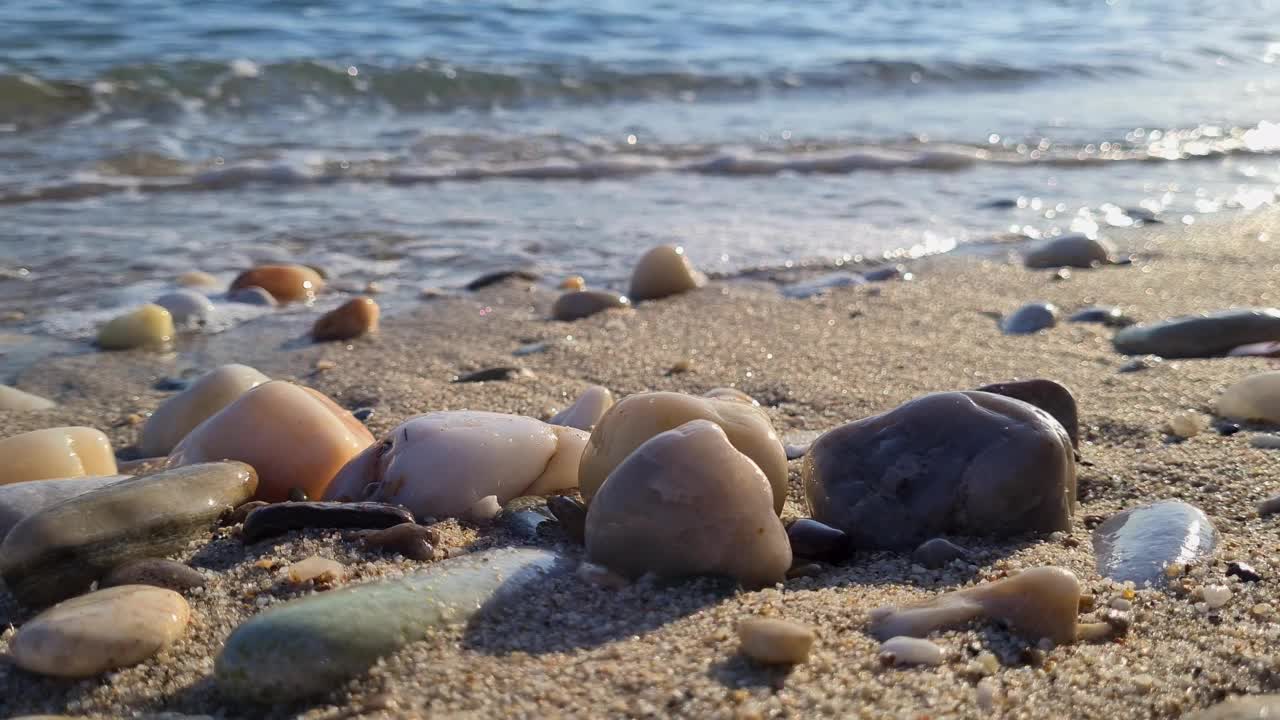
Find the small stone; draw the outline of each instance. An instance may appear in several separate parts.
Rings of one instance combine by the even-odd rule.
[[[794,557],[837,563],[847,559],[852,552],[849,536],[844,532],[808,518],[802,518],[792,521],[786,528],[791,550]]]
[[[42,410],[56,407],[56,403],[45,398],[29,393],[8,385],[0,385],[0,411],[21,411]]]
[[[231,284],[229,291],[233,293],[247,287],[259,287],[266,291],[278,302],[309,302],[314,300],[316,296],[325,286],[325,282],[319,273],[313,268],[301,265],[262,265],[241,273]]]
[[[249,514],[258,508],[266,506],[270,503],[255,500],[243,504],[235,508],[230,515],[228,515],[223,524],[228,525],[235,525],[243,523],[247,518]]]
[[[1269,450],[1280,449],[1280,435],[1269,433],[1255,433],[1250,436],[1250,445],[1255,448]]]
[[[598,385],[587,387],[572,405],[554,416],[548,422],[549,424],[570,427],[585,431],[590,432],[614,403],[613,395],[608,389]]]
[[[1250,614],[1260,619],[1268,618],[1273,614],[1274,610],[1273,606],[1267,603],[1257,603],[1250,608]]]
[[[304,489],[295,487],[288,491],[287,499],[289,502],[296,503],[306,502],[311,500]]]
[[[139,444],[140,450],[147,456],[167,455],[185,437],[202,422],[220,411],[250,390],[269,381],[268,377],[255,369],[244,365],[228,364],[219,367],[203,375],[182,392],[166,400],[151,416],[143,430]]]
[[[511,382],[523,379],[531,379],[537,377],[534,373],[526,368],[520,367],[511,367],[503,366],[483,369],[455,377],[451,382],[456,383],[499,382]]]
[[[316,372],[325,372],[336,368],[337,364],[333,361],[325,359],[322,359],[315,362],[314,367]]]
[[[906,265],[897,264],[873,268],[864,273],[863,276],[868,282],[883,282],[893,280],[899,280],[908,281],[913,279],[913,274],[907,271]]]
[[[362,422],[367,423],[370,418],[372,418],[375,413],[375,409],[366,407],[357,409],[352,412],[353,417]]]
[[[465,287],[469,291],[475,291],[493,285],[514,280],[530,282],[535,282],[541,279],[541,275],[535,271],[523,269],[517,270],[507,270],[494,272],[483,275],[469,282]]]
[[[1206,709],[1183,716],[1182,720],[1268,720],[1280,716],[1280,695],[1256,695],[1232,698]]]
[[[1140,587],[1144,585],[1159,586],[1165,584],[1168,577],[1165,569],[1173,565],[1189,565],[1210,557],[1216,545],[1217,535],[1212,522],[1199,508],[1179,501],[1165,500],[1124,511],[1112,516],[1093,531],[1093,544],[1099,574],[1120,582],[1131,582]]]
[[[1232,594],[1230,589],[1224,585],[1209,585],[1201,589],[1201,595],[1207,606],[1211,609],[1217,609],[1222,607],[1227,604],[1231,598]]]
[[[1136,322],[1132,319],[1126,316],[1121,308],[1109,306],[1090,306],[1077,311],[1068,318],[1069,322],[1084,323],[1093,323],[1102,324],[1109,327],[1126,327]]]
[[[153,304],[147,304],[131,312],[113,319],[102,326],[97,334],[97,343],[100,348],[106,350],[126,350],[140,348],[161,348],[167,345],[175,335],[174,323],[168,310]]]
[[[967,559],[968,551],[944,538],[934,538],[924,542],[914,550],[911,556],[912,562],[930,569],[940,569],[954,561]]]
[[[561,495],[554,495],[547,498],[547,506],[568,537],[577,544],[585,544],[586,508],[584,504],[573,498]]]
[[[1249,564],[1237,561],[1228,562],[1227,571],[1226,575],[1236,577],[1245,582],[1255,583],[1262,581],[1263,577]]]
[[[687,359],[680,359],[674,363],[667,371],[667,375],[674,375],[687,373],[692,371],[694,367],[692,362]]]
[[[1030,334],[1055,326],[1057,322],[1058,310],[1053,304],[1045,302],[1035,302],[1024,305],[1001,320],[1001,330],[1007,334]]]
[[[101,588],[129,585],[144,585],[164,588],[178,592],[183,592],[206,585],[206,579],[201,573],[185,564],[171,560],[156,558],[142,558],[126,562],[110,571],[99,584]]]
[[[1166,422],[1166,428],[1169,434],[1179,438],[1188,439],[1199,434],[1209,427],[1209,419],[1197,412],[1189,410],[1173,414]]]
[[[812,627],[791,621],[773,618],[753,617],[742,621],[738,624],[737,631],[741,646],[741,652],[755,661],[767,664],[799,664],[807,661],[816,638]]]
[[[191,290],[179,290],[163,295],[155,300],[155,304],[169,311],[174,324],[177,328],[192,329],[205,327],[212,322],[217,313],[215,306],[205,295]]]
[[[1119,331],[1113,338],[1115,349],[1122,354],[1133,355],[1153,354],[1169,358],[1188,358],[1221,356],[1239,346],[1257,342],[1280,340],[1280,309],[1249,309],[1245,308],[1176,318],[1148,325],[1140,324]]]
[[[26,517],[71,498],[113,484],[130,479],[126,474],[101,477],[81,477],[37,480],[0,485],[0,539],[7,535],[10,529]]]
[[[409,559],[421,562],[432,560],[434,556],[434,544],[439,541],[437,534],[429,528],[412,522],[407,522],[383,529],[370,532],[362,537],[366,548],[384,550],[397,553]]]
[[[255,509],[245,518],[241,533],[245,543],[254,543],[292,531],[308,529],[381,529],[415,521],[412,513],[401,507],[375,502],[356,502],[348,503],[303,501],[271,504]]]
[[[1070,234],[1046,240],[1024,253],[1024,263],[1027,268],[1039,269],[1061,267],[1090,268],[1111,263],[1115,252],[1114,247],[1105,240],[1091,238],[1081,234]]]
[[[943,649],[927,639],[903,636],[896,636],[884,641],[880,647],[880,660],[887,665],[941,665],[945,659],[945,653]]]
[[[1241,429],[1240,425],[1233,423],[1223,423],[1216,428],[1221,436],[1230,436],[1238,433]]]
[[[1043,410],[1055,418],[1066,431],[1074,447],[1078,447],[1079,428],[1077,403],[1071,391],[1060,383],[1048,379],[1038,378],[1021,381],[1014,381],[991,384],[977,388],[977,390],[1005,396],[1026,402]]]
[[[379,325],[380,309],[377,303],[370,297],[358,297],[350,300],[319,318],[312,327],[312,338],[318,342],[349,340],[377,331]]]
[[[574,275],[567,277],[559,283],[558,288],[562,290],[577,291],[586,289],[586,281],[581,275]]]
[[[496,495],[488,495],[481,498],[471,505],[465,512],[461,513],[461,517],[476,523],[486,524],[492,521],[501,513],[501,505]]]
[[[128,585],[98,591],[60,603],[25,623],[9,642],[9,654],[15,664],[28,671],[44,675],[69,678],[87,678],[118,668],[134,665],[151,657],[178,639],[184,632],[190,616],[189,606],[182,596],[170,590],[138,585]]]
[[[260,287],[254,286],[247,286],[228,292],[227,299],[229,302],[264,307],[273,307],[278,304],[275,298],[266,290]]]
[[[1130,360],[1119,368],[1119,372],[1125,373],[1137,372],[1152,369],[1159,366],[1163,363],[1164,359],[1157,355],[1144,355],[1144,356]]]
[[[1260,502],[1257,507],[1258,515],[1264,517],[1280,511],[1280,495],[1277,495]]]
[[[998,693],[995,683],[991,678],[985,678],[976,683],[976,703],[979,709],[986,713],[992,712],[995,708],[997,703]]]
[[[27,432],[0,440],[0,457],[5,459],[0,466],[0,485],[36,480],[115,475],[117,471],[116,459],[107,436],[97,429],[85,427],[59,427]]]
[[[1071,279],[1072,273],[1069,268],[1063,267],[1055,270],[1049,275],[1050,280],[1057,282],[1063,282]]]
[[[1280,423],[1280,371],[1271,371],[1252,375],[1232,385],[1222,394],[1217,403],[1218,414],[1224,417],[1242,420],[1257,420],[1272,423]]]
[[[209,288],[218,286],[219,282],[216,277],[206,272],[198,271],[188,271],[179,275],[177,279],[177,284],[186,287],[200,287]]]
[[[624,310],[632,307],[628,297],[614,292],[599,290],[578,290],[565,293],[558,298],[552,308],[552,319],[559,321],[574,321],[588,317],[607,310]]]
[[[707,278],[695,270],[680,246],[662,245],[649,250],[638,262],[633,272],[628,294],[632,301],[638,302],[662,298],[696,289],[705,284]]]
[[[834,289],[840,288],[861,286],[867,284],[867,279],[860,274],[847,272],[837,272],[823,275],[804,281],[790,284],[782,288],[782,294],[786,297],[794,299],[803,299],[825,295]]]
[[[310,581],[317,585],[332,585],[340,582],[345,578],[346,572],[344,566],[334,560],[318,556],[312,556],[290,565],[287,571],[289,581],[295,584],[301,584]]]

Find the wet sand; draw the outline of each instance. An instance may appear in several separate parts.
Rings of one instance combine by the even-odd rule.
[[[367,553],[348,532],[307,531],[245,547],[226,529],[180,558],[210,572],[210,584],[190,596],[194,617],[185,639],[141,665],[82,682],[42,679],[0,662],[0,716],[46,711],[113,718],[165,711],[225,717],[765,717],[968,718],[1175,717],[1233,694],[1273,692],[1280,686],[1277,520],[1256,517],[1255,502],[1280,492],[1280,452],[1250,448],[1247,431],[1227,437],[1212,430],[1176,443],[1162,429],[1168,416],[1187,408],[1209,413],[1222,387],[1273,364],[1256,358],[1169,361],[1141,372],[1118,372],[1128,359],[1113,352],[1107,327],[1068,323],[1032,336],[1002,336],[992,315],[1045,299],[1068,311],[1093,303],[1119,305],[1141,321],[1224,307],[1280,305],[1271,281],[1280,261],[1280,215],[1272,212],[1203,227],[1155,226],[1120,238],[1134,264],[1072,273],[1066,281],[1023,268],[1004,254],[936,257],[912,265],[915,279],[835,290],[825,297],[789,301],[764,278],[716,281],[701,291],[569,324],[545,320],[557,293],[548,287],[508,284],[389,311],[379,335],[352,343],[312,345],[302,339],[315,313],[292,310],[183,347],[181,354],[100,353],[54,358],[24,372],[17,386],[60,401],[55,410],[0,414],[0,436],[57,425],[88,424],[108,432],[117,448],[135,443],[141,426],[130,423],[171,395],[151,388],[162,377],[233,361],[314,386],[348,408],[372,407],[375,437],[419,411],[472,408],[549,417],[589,384],[602,384],[618,395],[652,389],[698,392],[725,385],[744,389],[766,408],[785,443],[801,440],[931,391],[965,389],[1014,378],[1051,377],[1075,391],[1081,415],[1081,499],[1071,534],[996,542],[953,537],[976,553],[972,566],[935,571],[912,566],[907,553],[861,553],[848,563],[773,589],[734,593],[710,580],[609,590],[570,577],[546,582],[507,613],[415,642],[327,700],[265,708],[227,702],[211,685],[212,660],[231,629],[262,608],[302,594],[281,578],[287,563],[320,553],[349,566],[351,584],[420,567],[419,563]],[[1133,597],[1134,624],[1126,638],[1041,650],[1003,629],[984,624],[933,636],[948,654],[940,668],[883,668],[866,627],[868,611],[1045,563],[1070,567],[1102,606],[1117,597]],[[1180,498],[1208,512],[1221,536],[1214,562],[1193,569],[1192,585],[1228,582],[1234,596],[1223,609],[1204,614],[1191,594],[1139,589],[1133,594],[1096,575],[1086,520],[1160,498]],[[758,666],[737,654],[736,622],[757,613],[813,624],[820,637],[809,662],[789,670]],[[522,543],[499,530],[450,521],[440,525],[444,550]],[[456,375],[498,365],[524,365],[537,375],[512,382],[451,384]],[[989,672],[976,657],[995,654],[993,708],[980,707],[976,685]],[[1250,562],[1265,579],[1246,586],[1224,576],[1228,560]],[[794,460],[785,518],[806,515]],[[17,626],[31,615],[0,592],[0,621]],[[535,542],[577,555],[579,550],[556,531]],[[548,342],[545,351],[516,357],[512,351],[535,342]],[[1250,612],[1258,603],[1272,603],[1270,616]]]

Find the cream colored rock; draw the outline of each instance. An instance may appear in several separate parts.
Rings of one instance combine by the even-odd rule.
[[[29,432],[0,440],[0,485],[35,480],[92,476],[111,476],[117,473],[116,460],[107,436],[99,430],[86,427],[57,427]]]
[[[747,586],[756,587],[783,581],[793,558],[786,532],[774,509],[774,493],[765,475],[748,456],[736,450],[720,425],[700,418],[649,438],[610,473],[588,508],[585,531],[586,559],[632,579],[649,572],[662,577],[721,575],[735,578]]]
[[[174,322],[168,310],[156,304],[146,304],[131,312],[109,321],[100,328],[97,338],[97,343],[100,348],[107,350],[124,350],[147,347],[152,348],[162,347],[171,341],[175,333]]]
[[[523,495],[543,495],[577,486],[578,461],[588,436],[581,430],[547,424],[529,417],[477,411],[446,411],[412,417],[390,432],[385,439],[351,460],[336,477],[324,496],[325,500],[367,500],[401,504],[420,517],[467,517],[474,506],[488,496],[495,496],[500,506]]]
[[[1280,423],[1280,371],[1269,371],[1250,376],[1228,387],[1216,404],[1220,416],[1245,420],[1259,420],[1274,423]]]
[[[588,504],[610,473],[644,442],[660,433],[676,428],[692,420],[702,419],[712,421],[723,429],[733,446],[746,455],[764,472],[772,489],[774,510],[780,514],[786,499],[787,487],[787,463],[785,451],[764,411],[741,400],[699,397],[670,392],[650,392],[631,395],[616,403],[597,424],[583,453],[579,473],[579,488]]]
[[[167,468],[221,460],[236,460],[247,463],[257,471],[259,482],[255,499],[278,503],[286,500],[291,489],[298,488],[311,497],[321,497],[333,478],[345,464],[373,443],[373,437],[361,422],[318,391],[283,381],[271,381],[250,390],[199,425],[176,446],[168,459]]]
[[[880,657],[882,662],[891,665],[941,665],[945,658],[945,653],[941,647],[926,639],[903,636],[895,636],[883,642],[880,648]]]
[[[333,559],[316,556],[312,556],[290,565],[287,572],[290,582],[297,584],[313,581],[317,584],[334,584],[344,580],[346,573],[345,567]]]
[[[64,678],[86,678],[144,661],[181,637],[189,621],[190,611],[187,602],[175,591],[150,586],[126,585],[102,590],[65,601],[45,611],[23,625],[10,641],[9,653],[14,663],[31,672]]]
[[[782,619],[755,617],[743,621],[738,625],[737,630],[743,654],[759,662],[770,664],[797,664],[806,662],[815,640],[815,634],[812,628],[806,625]]]
[[[693,290],[705,284],[707,278],[694,269],[681,247],[669,245],[662,245],[649,250],[640,260],[634,270],[631,280],[629,296],[632,301],[637,302],[661,298]]]
[[[1197,412],[1189,410],[1176,413],[1169,417],[1166,423],[1166,429],[1170,434],[1183,439],[1194,437],[1208,428],[1209,423],[1208,418]]]
[[[184,391],[168,399],[151,416],[144,427],[139,445],[144,456],[165,456],[197,426],[251,389],[269,381],[268,377],[253,368],[238,364],[227,364],[219,367],[205,374]]]
[[[17,411],[41,410],[56,407],[56,403],[45,398],[29,393],[8,385],[0,385],[0,410]]]
[[[596,384],[585,389],[573,404],[551,418],[548,422],[553,425],[570,427],[585,431],[590,432],[614,403],[613,395],[608,389]]]

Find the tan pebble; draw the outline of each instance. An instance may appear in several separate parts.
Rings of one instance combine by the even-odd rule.
[[[942,648],[927,639],[901,636],[897,636],[884,641],[880,648],[880,655],[881,661],[888,665],[941,665],[946,657]]]
[[[587,388],[572,405],[554,416],[548,420],[549,424],[574,428],[585,431],[590,432],[614,403],[613,395],[608,389],[598,385],[594,385]]]
[[[675,362],[668,370],[668,374],[683,374],[692,371],[693,367],[693,363],[687,359],[682,359]]]
[[[770,664],[797,664],[806,662],[816,638],[813,629],[806,625],[786,620],[755,617],[741,621],[738,625],[737,630],[743,654],[759,662]]]
[[[1208,427],[1209,421],[1204,415],[1194,411],[1186,411],[1175,414],[1169,418],[1166,424],[1166,429],[1170,434],[1180,438],[1191,438],[1201,433]]]
[[[96,476],[109,476],[117,474],[116,460],[109,441],[105,434],[93,428],[83,427],[59,427],[28,432],[0,440],[0,458],[5,459],[0,465],[0,485],[35,480]]]
[[[167,309],[154,304],[146,304],[131,312],[113,319],[102,326],[97,334],[97,345],[104,350],[125,350],[139,348],[161,348],[171,341],[175,333],[173,318]]]
[[[116,427],[128,426],[133,427],[141,424],[147,419],[138,413],[130,413],[122,418],[112,426]]]
[[[1267,603],[1257,603],[1251,607],[1250,611],[1253,616],[1260,618],[1265,618],[1271,616],[1273,612],[1273,607]]]
[[[632,300],[637,302],[661,298],[693,290],[705,284],[707,278],[695,270],[680,246],[664,245],[649,250],[638,262],[632,274],[629,295]]]
[[[229,364],[220,366],[203,375],[185,390],[165,401],[152,415],[143,431],[139,444],[140,450],[147,455],[166,455],[197,426],[255,387],[269,381],[268,377],[251,367],[238,364]]]
[[[268,292],[279,302],[308,302],[314,299],[317,293],[323,289],[325,284],[323,279],[314,269],[300,265],[262,265],[241,273],[231,284],[230,291],[252,286],[260,287]]]
[[[1230,589],[1224,585],[1209,585],[1201,589],[1201,596],[1208,607],[1212,609],[1221,608],[1230,601],[1232,594]]]
[[[177,592],[181,592],[204,586],[207,581],[200,572],[180,562],[157,558],[146,558],[127,562],[110,571],[100,583],[100,588],[129,585],[145,585],[166,588]]]
[[[179,275],[176,282],[183,287],[216,287],[219,283],[216,277],[206,272],[200,271],[188,271]]]
[[[0,410],[17,411],[41,410],[56,407],[56,403],[47,399],[18,389],[7,385],[0,385]]]
[[[1000,666],[999,661],[993,653],[984,651],[978,655],[975,661],[984,675],[993,675],[999,670]]]
[[[439,542],[438,534],[434,530],[415,523],[404,523],[388,528],[372,531],[363,537],[365,546],[372,549],[383,549],[398,553],[409,559],[422,562],[433,559],[434,553],[433,545]]]
[[[370,297],[359,297],[350,300],[319,318],[313,326],[312,337],[317,341],[340,341],[352,339],[378,330],[380,309],[377,303]]]
[[[137,664],[152,656],[181,636],[189,620],[189,606],[182,596],[170,590],[140,585],[127,585],[98,591],[68,600],[50,608],[23,625],[10,641],[9,652],[14,663],[31,672],[59,677],[78,678],[90,677],[114,669]]]
[[[1218,413],[1224,417],[1245,420],[1261,420],[1271,422],[1280,422],[1280,371],[1270,371],[1252,375],[1232,385],[1224,391],[1217,404]]]
[[[290,582],[297,584],[313,581],[317,584],[334,584],[343,580],[346,574],[345,568],[339,563],[331,559],[318,556],[313,556],[290,565],[287,572]]]
[[[719,387],[707,391],[703,396],[708,398],[735,401],[758,407],[759,403],[748,394],[736,388],[724,387]]]
[[[566,278],[559,283],[558,288],[564,290],[578,291],[586,289],[586,281],[581,275],[573,275]]]

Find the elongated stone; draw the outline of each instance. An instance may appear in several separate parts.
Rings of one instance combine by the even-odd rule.
[[[110,571],[100,582],[100,588],[129,585],[144,585],[164,588],[178,592],[183,592],[206,585],[206,579],[200,572],[183,563],[161,558],[143,558],[123,563]]]
[[[0,456],[4,461],[0,466],[0,485],[35,480],[115,475],[117,471],[116,460],[109,441],[105,434],[93,428],[83,427],[58,427],[28,432],[0,440]]]
[[[191,329],[203,327],[212,322],[217,313],[215,306],[205,295],[195,291],[184,289],[165,294],[155,300],[155,304],[168,310],[176,328]]]
[[[265,290],[278,302],[309,302],[325,287],[324,279],[312,268],[301,265],[262,265],[241,273],[232,283],[229,289],[232,293],[247,287],[259,287]]]
[[[435,531],[425,526],[410,522],[397,525],[384,529],[372,531],[362,537],[366,548],[384,550],[398,553],[409,559],[417,561],[428,561],[434,558],[434,544],[440,541]]]
[[[162,348],[170,342],[175,334],[175,329],[173,320],[168,310],[155,304],[146,304],[131,312],[113,319],[102,326],[97,334],[97,345],[104,350],[125,350],[137,348]]]
[[[1048,302],[1034,302],[1026,304],[1004,318],[1001,323],[1001,330],[1007,334],[1029,334],[1056,326],[1058,311],[1057,307]]]
[[[24,411],[48,409],[56,407],[56,403],[51,400],[29,393],[8,385],[0,385],[0,410],[11,411]]]
[[[1242,420],[1258,420],[1274,423],[1280,422],[1280,371],[1271,371],[1252,375],[1228,387],[1217,402],[1218,414],[1224,417]]]
[[[693,290],[705,284],[706,278],[694,269],[681,247],[669,245],[663,245],[650,249],[638,262],[632,274],[628,296],[635,302],[661,298]]]
[[[782,288],[782,294],[786,297],[794,299],[803,299],[825,295],[834,289],[864,285],[868,282],[866,278],[860,274],[847,272],[837,272],[823,275],[807,280],[787,285]]]
[[[364,673],[379,659],[420,638],[432,628],[463,623],[478,615],[499,611],[507,602],[516,601],[537,589],[539,582],[572,572],[572,563],[550,552],[533,549],[500,549],[464,556],[434,564],[427,569],[400,578],[369,583],[301,598],[268,610],[246,621],[230,635],[216,661],[215,680],[219,690],[234,699],[276,704],[330,692],[352,678]]]
[[[759,662],[769,664],[798,664],[806,661],[816,638],[814,630],[809,626],[782,619],[763,617],[751,617],[740,622],[737,628],[742,653]]]
[[[1071,322],[1080,323],[1094,323],[1101,324],[1111,327],[1125,327],[1135,324],[1134,320],[1125,315],[1122,309],[1118,307],[1102,306],[1089,306],[1076,311],[1067,319]]]
[[[469,282],[465,287],[468,291],[476,291],[497,284],[513,280],[517,280],[529,282],[535,282],[541,279],[540,273],[526,269],[496,271],[485,274]]]
[[[903,636],[895,636],[883,642],[880,648],[880,657],[882,662],[892,665],[941,665],[945,659],[945,654],[942,648],[926,639]]]
[[[218,367],[202,376],[184,391],[168,399],[153,413],[144,427],[138,447],[145,456],[168,455],[180,441],[201,423],[233,402],[250,389],[269,381],[268,377],[253,368],[238,364],[229,364]]]
[[[1046,379],[1032,379],[991,384],[977,388],[977,390],[1013,398],[1033,405],[1045,411],[1060,423],[1067,432],[1073,447],[1078,447],[1079,426],[1077,404],[1072,392],[1060,383]]]
[[[1210,519],[1197,507],[1175,500],[1165,500],[1117,513],[1100,525],[1093,531],[1093,543],[1099,574],[1120,582],[1132,581],[1140,587],[1144,585],[1161,586],[1167,581],[1166,568],[1172,564],[1191,565],[1210,557],[1216,547],[1217,533]]]
[[[594,385],[589,387],[577,398],[573,404],[551,418],[548,424],[570,427],[585,431],[590,432],[614,403],[613,395],[608,389],[598,385]]]
[[[1113,338],[1114,347],[1118,352],[1129,355],[1155,355],[1167,358],[1185,358],[1222,356],[1238,346],[1269,341],[1280,340],[1280,310],[1272,308],[1258,309],[1235,309],[1171,319],[1151,324],[1139,324],[1121,330]]]
[[[333,502],[286,502],[262,506],[250,512],[244,521],[241,533],[245,543],[252,543],[295,530],[314,528],[327,529],[380,529],[414,521],[412,513],[402,507],[374,502],[337,503]]]
[[[7,535],[11,528],[24,518],[66,500],[106,486],[130,479],[128,475],[113,475],[111,476],[37,480],[0,485],[0,539]]]
[[[117,483],[73,498],[26,517],[10,530],[0,547],[0,575],[16,598],[25,606],[41,606],[81,593],[111,570],[129,560],[147,557],[163,557],[186,549],[192,540],[206,536],[220,517],[245,501],[256,491],[257,477],[252,468],[242,463],[228,462],[190,466]]]
[[[625,296],[614,292],[599,290],[579,290],[562,294],[553,305],[552,312],[553,319],[560,321],[573,321],[588,317],[607,310],[626,309],[631,307],[630,300]]]
[[[1111,263],[1115,251],[1114,247],[1106,240],[1090,238],[1082,234],[1069,234],[1044,241],[1024,253],[1024,265],[1029,268],[1039,269],[1061,267],[1087,268]]]

